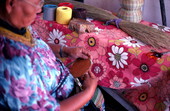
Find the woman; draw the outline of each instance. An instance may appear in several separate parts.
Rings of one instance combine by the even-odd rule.
[[[92,97],[95,91],[97,84],[97,78],[91,73],[85,75],[83,86],[84,87],[83,91],[68,98],[74,86],[74,80],[72,76],[67,69],[60,60],[55,57],[52,51],[47,44],[43,41],[34,33],[31,35],[27,27],[33,22],[36,17],[36,14],[41,12],[41,9],[43,4],[43,0],[0,0],[0,105],[1,109],[20,110],[47,110],[54,111],[52,110],[69,111],[74,111],[79,109],[83,107]],[[70,54],[71,51],[66,47],[62,48],[54,48],[54,46],[51,46],[56,53],[60,52],[60,56],[65,52],[66,54],[76,58],[80,57],[87,58],[87,53],[83,49],[77,50],[79,48],[73,48],[75,52]],[[63,49],[64,51],[60,51]],[[76,56],[72,55],[76,54]]]

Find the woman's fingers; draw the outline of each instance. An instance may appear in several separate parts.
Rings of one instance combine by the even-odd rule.
[[[91,57],[87,51],[87,49],[86,51],[83,47],[81,50],[83,51],[81,51],[82,55],[88,57],[85,59],[91,58]]]
[[[89,58],[89,56],[85,54],[82,53],[80,57],[80,58],[87,59]]]
[[[88,73],[91,78],[96,78],[96,77],[89,69]]]

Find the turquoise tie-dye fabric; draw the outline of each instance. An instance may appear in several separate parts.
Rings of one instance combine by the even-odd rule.
[[[72,90],[74,86],[74,81],[72,76],[67,69],[62,63],[59,59],[57,59],[46,43],[39,38],[40,37],[34,35],[35,45],[34,47],[30,47],[25,45],[20,42],[17,42],[13,40],[9,39],[2,35],[0,35],[0,107],[6,109],[4,108],[8,108],[11,110],[15,111],[19,110],[24,111],[28,110],[30,111],[34,110],[43,111],[49,110],[50,111],[59,110],[60,108],[59,101],[64,99],[68,97]]]

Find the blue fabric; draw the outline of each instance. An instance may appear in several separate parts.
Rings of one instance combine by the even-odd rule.
[[[0,34],[0,106],[14,111],[15,110],[47,110],[52,111],[61,109],[60,108],[59,100],[60,101],[68,97],[74,86],[73,76],[69,72],[69,71],[63,64],[60,60],[56,58],[46,43],[39,38],[34,38],[36,46],[30,47],[23,44],[7,38]]]
[[[31,47],[19,42],[12,40],[0,33],[0,110],[23,111],[36,111],[34,110],[41,111],[60,111],[60,106],[59,102],[68,97],[71,93],[74,87],[74,79],[67,68],[58,58],[56,58],[52,51],[46,43],[42,40],[40,38],[36,33],[37,32],[32,31],[32,35],[35,42],[35,46]],[[104,110],[104,101],[101,109]],[[17,33],[9,32],[14,35]],[[81,108],[81,111],[85,109]],[[84,105],[87,106],[88,104]]]

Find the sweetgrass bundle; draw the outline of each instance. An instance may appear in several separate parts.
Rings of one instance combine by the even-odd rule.
[[[126,33],[132,37],[137,39],[146,44],[151,46],[155,48],[161,49],[162,48],[166,49],[170,49],[170,35],[159,30],[139,23],[135,23],[123,20],[119,23],[119,28]],[[118,17],[114,15],[109,11],[99,8],[89,5],[80,2],[65,0],[46,0],[46,3],[49,4],[56,4],[56,5],[62,2],[69,2],[73,4],[75,8],[85,8],[87,11],[87,17],[88,17],[101,21],[105,22],[117,19],[119,19]],[[118,25],[113,21],[109,23],[111,24],[114,25]]]

